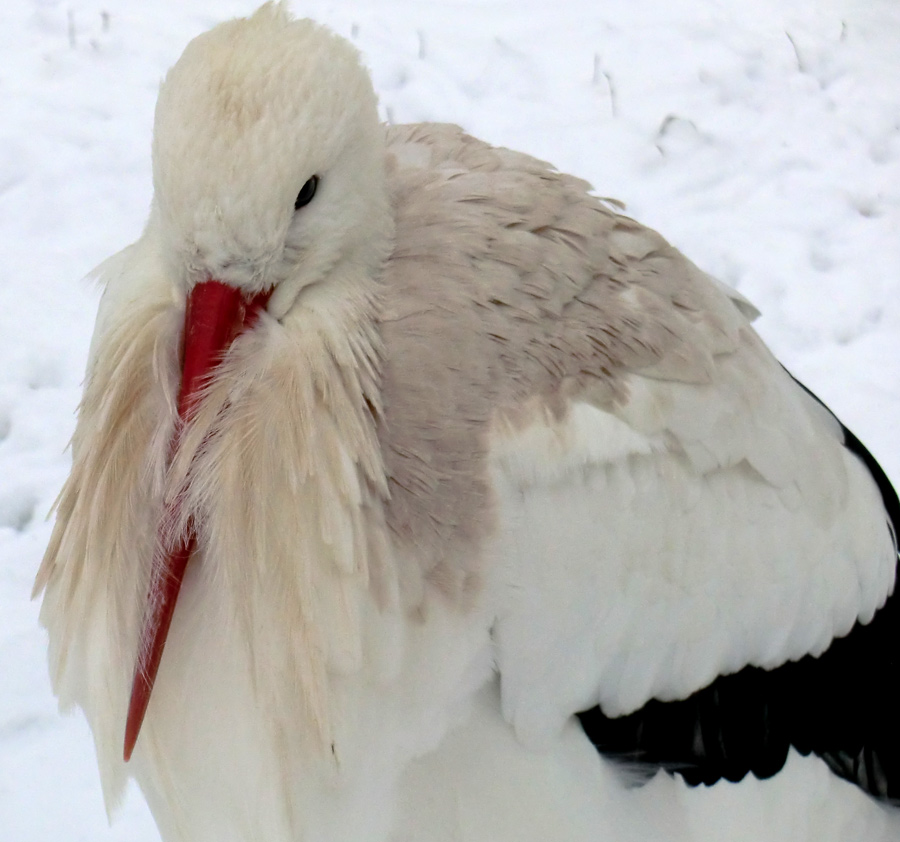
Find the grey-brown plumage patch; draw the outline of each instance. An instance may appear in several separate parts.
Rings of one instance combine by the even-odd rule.
[[[388,175],[396,217],[396,243],[384,279],[381,331],[384,344],[383,413],[379,427],[391,494],[386,520],[395,538],[425,563],[428,576],[445,590],[465,590],[476,574],[473,547],[491,531],[494,509],[487,469],[489,424],[498,415],[523,424],[533,416],[534,397],[549,416],[562,417],[573,396],[609,408],[628,399],[622,374],[630,371],[694,382],[708,381],[713,355],[735,348],[739,316],[722,318],[722,293],[661,236],[613,210],[609,203],[589,195],[589,185],[526,155],[492,147],[444,124],[388,128]]]

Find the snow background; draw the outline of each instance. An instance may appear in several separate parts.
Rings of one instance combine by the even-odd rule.
[[[893,0],[524,0],[361,0],[338,3],[310,0],[292,7],[353,39],[371,68],[386,120],[455,122],[490,142],[524,150],[590,180],[600,194],[624,200],[630,214],[659,230],[699,265],[739,289],[765,313],[757,327],[786,365],[824,399],[870,448],[896,482],[900,477],[900,6]],[[46,675],[45,640],[29,590],[50,530],[46,515],[68,471],[67,440],[71,434],[98,293],[83,277],[101,260],[139,236],[151,197],[149,145],[158,82],[191,37],[222,19],[252,11],[255,0],[5,0],[0,15],[0,841],[153,842],[159,838],[140,796],[130,797],[112,830],[107,827],[89,733],[81,716],[59,717]]]

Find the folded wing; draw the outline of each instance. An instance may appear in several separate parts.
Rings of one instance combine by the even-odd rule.
[[[832,414],[779,365],[745,321],[731,347],[713,353],[708,378],[677,378],[677,367],[628,374],[624,401],[602,408],[574,397],[561,416],[535,412],[527,424],[500,421],[494,426],[492,464],[505,524],[498,548],[506,566],[504,606],[495,629],[505,712],[522,738],[540,741],[578,711],[587,735],[603,752],[683,771],[691,783],[774,774],[783,764],[789,745],[820,754],[837,771],[877,795],[895,798],[900,790],[893,664],[900,616],[892,598],[896,566],[897,498],[876,462]],[[718,307],[748,313],[746,303],[722,294]]]

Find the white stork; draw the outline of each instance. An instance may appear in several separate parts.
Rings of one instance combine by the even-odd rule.
[[[73,446],[73,469],[58,501],[55,530],[36,583],[50,640],[50,671],[61,704],[81,706],[92,728],[107,801],[114,805],[129,775],[138,781],[166,842],[590,842],[644,838],[722,838],[711,825],[691,836],[688,806],[707,796],[664,772],[642,787],[648,769],[667,768],[691,783],[778,777],[803,754],[819,755],[812,768],[859,806],[872,840],[895,819],[873,800],[900,796],[896,669],[896,497],[877,465],[854,437],[777,363],[750,325],[754,306],[698,269],[663,239],[544,162],[478,141],[452,125],[380,125],[370,80],[351,44],[269,3],[251,17],[222,24],[190,43],[161,86],[153,142],[154,201],[143,236],[99,267],[105,284]]]

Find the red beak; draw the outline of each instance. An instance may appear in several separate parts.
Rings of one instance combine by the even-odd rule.
[[[200,391],[237,336],[251,327],[267,304],[271,290],[249,297],[236,288],[212,280],[195,285],[187,300],[183,337],[183,371],[178,403],[179,420],[170,448],[170,454],[177,449],[180,431],[191,418],[198,401]],[[154,564],[142,628],[125,730],[124,759],[129,760],[138,737],[158,670],[186,568],[196,544],[196,535],[191,527],[173,546],[167,547],[162,563]],[[171,523],[177,503],[171,503],[162,523]]]

